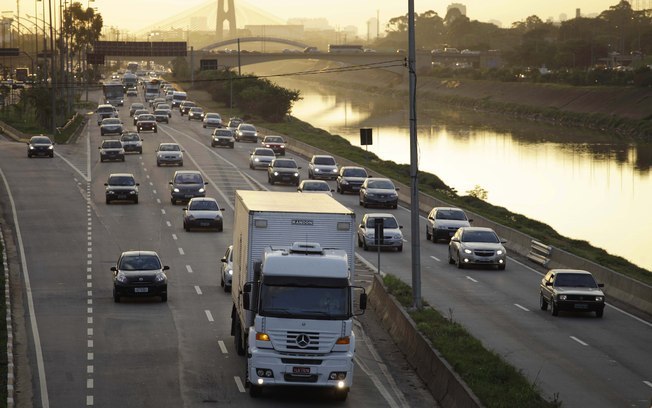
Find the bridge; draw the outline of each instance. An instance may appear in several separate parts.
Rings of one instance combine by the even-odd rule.
[[[291,46],[300,48],[302,50],[307,47],[309,47],[309,45],[301,42],[287,39],[272,37],[265,37],[257,36],[255,37],[248,37],[234,38],[217,42],[208,45],[201,48],[201,50],[209,51],[218,49],[225,46],[235,44],[241,43],[256,42],[263,42],[261,43],[270,42],[284,44]]]

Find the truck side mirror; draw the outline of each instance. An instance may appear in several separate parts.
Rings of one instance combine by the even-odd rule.
[[[365,293],[361,293],[360,296],[359,306],[361,310],[366,310],[367,304],[367,294]]]
[[[258,282],[260,281],[260,277],[262,270],[262,262],[261,260],[258,260],[254,261],[253,269],[254,275],[253,273],[254,282]]]

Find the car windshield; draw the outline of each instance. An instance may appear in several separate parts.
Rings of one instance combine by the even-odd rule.
[[[137,104],[132,104],[131,109],[134,110],[139,109],[144,107],[145,106],[141,103],[135,103]]]
[[[261,316],[280,317],[290,316],[295,319],[304,319],[339,320],[347,318],[349,312],[351,295],[347,287],[317,287],[295,286],[282,286],[262,285],[260,297],[260,312]]]
[[[212,113],[208,113],[207,115],[206,113],[206,118],[209,119],[221,119],[221,116],[218,114]]]
[[[138,110],[136,110],[134,115],[137,116],[144,114],[150,113],[149,112],[148,110],[140,109]]]
[[[270,149],[257,149],[254,153],[254,155],[259,156],[275,156],[275,153]]]
[[[51,142],[49,138],[45,137],[33,137],[30,142],[33,144],[50,144]]]
[[[151,255],[134,255],[132,256],[126,256],[122,257],[119,266],[118,264],[118,269],[127,271],[144,270],[157,270],[161,269],[160,261],[157,256]]]
[[[189,110],[192,112],[202,112],[203,110],[202,108],[198,107],[193,107]]]
[[[335,161],[334,158],[330,157],[316,157],[314,160],[314,164],[321,165],[335,165]]]
[[[108,107],[99,107],[97,111],[99,113],[112,113],[114,108],[106,106]]]
[[[494,243],[498,243],[500,242],[496,234],[492,231],[473,231],[475,230],[467,231],[469,230],[463,232],[461,240],[463,242],[471,242]]]
[[[395,188],[392,182],[387,180],[372,180],[368,182],[367,186],[368,188],[377,189],[395,189]]]
[[[266,137],[265,140],[266,143],[284,143],[283,139],[280,137]]]
[[[163,116],[167,116],[167,111],[163,110],[157,110],[153,113],[156,115]]]
[[[367,172],[363,169],[353,168],[355,169],[345,169],[342,174],[346,177],[367,177]]]
[[[232,131],[225,129],[220,129],[222,130],[218,130],[214,131],[214,135],[219,136],[232,136]]]
[[[142,114],[138,116],[138,120],[141,121],[154,121],[155,119],[156,118],[152,115],[148,114]]]
[[[166,104],[159,104],[158,106],[157,104],[157,109],[160,110],[169,110],[170,108],[170,106]]]
[[[102,122],[102,124],[112,125],[121,124],[120,119],[114,118],[107,118],[109,119],[104,119]]]
[[[201,175],[192,173],[190,174],[178,174],[175,179],[175,183],[180,184],[199,184],[203,183],[203,179],[202,179]]]
[[[122,146],[121,142],[119,141],[105,141],[102,145],[102,146],[104,149],[109,148],[121,148]]]
[[[384,228],[391,228],[393,229],[398,228],[398,224],[395,218],[391,217],[383,217],[383,222]],[[366,227],[369,228],[374,228],[375,226],[375,220],[378,218],[373,217],[369,217],[367,220]]]
[[[274,167],[281,168],[297,168],[297,165],[295,161],[291,160],[276,160],[274,163]]]
[[[180,151],[180,147],[178,145],[174,144],[161,144],[159,147],[159,151]]]
[[[108,182],[109,185],[118,186],[135,186],[135,181],[133,177],[131,176],[110,176]]]
[[[438,210],[435,217],[436,219],[451,220],[463,220],[461,221],[467,220],[467,218],[464,212],[460,210]]]
[[[558,274],[555,279],[554,285],[558,287],[579,287],[596,288],[598,287],[593,277],[587,274],[582,274],[564,273],[562,274]]]
[[[189,210],[210,211],[216,211],[219,209],[217,204],[215,201],[209,200],[203,200],[197,201],[193,200],[190,204],[189,206]]]
[[[330,186],[326,183],[314,182],[310,182],[308,183],[304,183],[303,186],[303,190],[312,191],[330,191]]]

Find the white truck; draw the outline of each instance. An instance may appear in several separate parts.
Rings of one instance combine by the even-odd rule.
[[[260,396],[264,387],[284,385],[331,388],[338,399],[345,400],[352,384],[355,337],[352,327],[352,317],[365,311],[367,298],[363,288],[353,286],[354,270],[354,241],[355,213],[328,195],[237,190],[236,194],[234,232],[233,238],[232,319],[231,331],[238,354],[247,356],[246,373],[246,384],[252,397]]]

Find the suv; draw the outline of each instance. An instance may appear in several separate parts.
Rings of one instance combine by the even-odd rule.
[[[289,183],[298,186],[300,183],[300,176],[299,169],[302,169],[297,164],[294,159],[275,159],[269,164],[268,171],[268,180],[269,184],[273,185],[277,182]]]
[[[106,186],[105,193],[105,198],[106,204],[110,204],[111,202],[116,200],[125,201],[131,201],[135,204],[138,204],[138,189],[139,183],[136,182],[132,173],[115,173],[109,175],[107,182],[103,184]]]
[[[308,165],[308,177],[311,179],[330,179],[335,180],[338,176],[338,166],[333,156],[327,155],[313,155]]]
[[[340,170],[336,180],[336,191],[343,195],[346,192],[358,192],[365,179],[371,177],[364,168],[353,166],[345,166],[340,168]]]
[[[113,274],[113,292],[114,302],[119,303],[122,296],[160,296],[162,302],[167,302],[167,277],[164,271],[169,270],[169,266],[163,266],[157,253],[153,251],[126,251],[121,254],[115,266],[111,267]]]
[[[204,181],[203,177],[199,171],[189,170],[184,171],[180,170],[174,173],[173,179],[169,182],[171,197],[171,203],[175,205],[177,201],[187,201],[194,197],[205,197],[205,187],[208,183]]]
[[[552,269],[543,278],[540,285],[540,309],[546,311],[550,304],[552,316],[558,316],[559,310],[585,312],[593,311],[599,319],[603,316],[605,304],[605,296],[601,289],[605,284],[597,283],[591,273],[583,270],[563,269]]]
[[[426,239],[435,242],[439,240],[444,240],[448,241],[454,235],[458,228],[463,227],[469,227],[473,220],[468,218],[463,210],[458,208],[444,207],[434,207],[428,215],[426,223]]]

